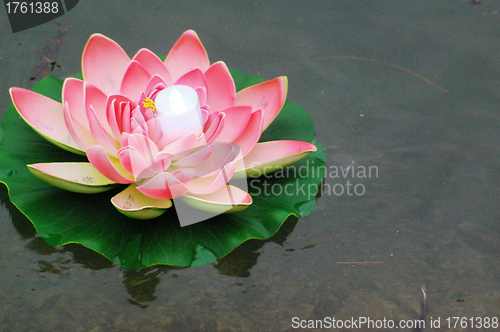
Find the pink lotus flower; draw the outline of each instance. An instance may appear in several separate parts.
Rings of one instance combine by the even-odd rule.
[[[10,93],[14,104],[20,115],[32,128],[49,141],[66,150],[87,156],[89,163],[47,163],[28,165],[31,172],[41,179],[60,188],[81,193],[96,193],[111,189],[116,184],[130,184],[126,189],[112,198],[113,205],[121,212],[130,217],[144,219],[157,217],[172,205],[172,199],[181,198],[191,206],[216,213],[241,211],[253,202],[248,192],[227,183],[234,177],[254,176],[272,172],[297,161],[316,149],[312,144],[296,141],[275,141],[258,143],[261,134],[278,115],[286,99],[287,77],[280,77],[247,88],[236,93],[234,80],[224,62],[210,63],[205,49],[194,31],[186,31],[175,44],[164,61],[147,49],[142,49],[131,59],[116,42],[100,34],[92,35],[83,51],[82,68],[84,80],[69,78],[63,83],[62,104],[37,93],[19,88],[11,88]],[[187,86],[198,108],[198,117],[194,116],[194,129],[185,127],[184,123],[159,113],[159,95],[171,87],[177,88],[170,95],[172,105],[177,105],[173,95]],[[189,107],[180,96],[183,111]]]

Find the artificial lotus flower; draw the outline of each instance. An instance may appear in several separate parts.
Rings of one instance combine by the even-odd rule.
[[[163,61],[149,49],[142,49],[131,59],[116,42],[100,34],[92,35],[86,45],[82,57],[83,80],[70,77],[63,82],[62,104],[40,94],[21,88],[11,88],[10,93],[15,107],[23,119],[38,133],[52,143],[71,152],[87,156],[89,162],[75,163],[45,163],[28,165],[31,172],[41,179],[60,188],[81,193],[98,193],[112,188],[117,184],[128,184],[127,188],[112,198],[112,204],[122,213],[132,218],[147,219],[159,216],[172,205],[172,199],[180,198],[196,208],[213,212],[238,212],[252,203],[251,197],[246,191],[228,184],[233,177],[255,176],[275,171],[293,163],[317,149],[313,144],[297,141],[274,141],[258,143],[262,133],[277,116],[285,102],[287,90],[287,77],[280,77],[254,85],[236,92],[234,80],[224,62],[210,63],[205,49],[194,30],[184,32]],[[193,106],[195,113],[178,119],[169,113],[162,113],[159,109],[172,108],[191,111]],[[167,90],[170,97],[164,101]]]

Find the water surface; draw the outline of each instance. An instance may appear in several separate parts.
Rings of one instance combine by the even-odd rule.
[[[366,192],[359,196],[327,192],[318,200],[316,210],[307,218],[288,220],[281,231],[269,241],[250,241],[221,260],[202,267],[182,269],[161,266],[135,271],[124,270],[81,246],[51,247],[38,238],[30,222],[9,203],[5,187],[1,186],[0,231],[0,296],[0,331],[292,331],[292,318],[308,319],[366,317],[373,319],[414,320],[421,316],[421,285],[427,287],[428,319],[441,317],[441,331],[449,330],[443,321],[448,317],[500,317],[500,212],[499,208],[500,190],[500,1],[485,1],[476,7],[465,1],[287,1],[133,1],[105,2],[81,1],[72,11],[58,19],[61,31],[68,28],[56,53],[58,31],[52,22],[12,35],[5,12],[0,9],[0,115],[4,114],[10,102],[8,87],[28,87],[45,64],[40,55],[48,44],[57,64],[51,74],[62,79],[80,72],[80,55],[89,36],[98,31],[118,41],[131,56],[143,46],[163,55],[186,29],[197,30],[213,62],[222,59],[231,67],[268,79],[285,74],[289,78],[288,99],[308,109],[315,124],[317,136],[326,149],[328,167],[378,167],[378,177],[327,177],[325,185],[363,184]]]

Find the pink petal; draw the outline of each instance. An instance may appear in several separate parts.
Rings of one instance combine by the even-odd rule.
[[[197,93],[200,106],[202,106],[206,105],[207,101],[207,89],[204,87],[199,87],[195,88],[196,93]]]
[[[158,144],[158,148],[162,150],[161,151],[169,153],[180,158],[182,153],[188,154],[195,146],[197,142],[197,137],[193,132],[178,131],[176,130],[164,135]]]
[[[167,172],[163,172],[158,174],[146,183],[136,188],[144,194],[150,197],[158,199],[170,199],[175,198],[181,196],[187,192],[188,190],[184,183],[172,174]]]
[[[132,60],[135,60],[140,63],[142,67],[146,69],[150,76],[154,76],[156,75],[160,76],[162,80],[169,86],[173,84],[173,81],[165,65],[161,59],[154,53],[147,49],[143,48],[143,49],[139,50]]]
[[[99,172],[112,181],[123,184],[130,183],[135,182],[120,164],[118,161],[112,161],[102,146],[98,145],[95,145],[86,150],[87,157],[89,161]]]
[[[253,148],[251,152],[244,157],[244,161],[247,176],[258,176],[276,171],[294,163],[308,155],[308,154],[317,150],[316,146],[309,143],[297,141],[288,141],[274,141],[259,143]],[[242,173],[246,173],[244,169]]]
[[[119,103],[114,98],[112,99],[108,98],[107,107],[107,120],[110,126],[114,136],[117,139],[121,137],[121,132],[120,127],[118,123],[116,113],[120,113],[119,108]]]
[[[107,120],[107,96],[100,90],[91,84],[86,82],[84,84],[84,92],[86,115],[90,106],[92,106],[94,109],[98,119],[104,129],[108,134],[112,135],[113,132]],[[70,111],[71,113],[71,105],[69,105]]]
[[[133,117],[131,120],[132,135],[133,134],[139,134],[146,135],[146,133],[145,131],[138,123]]]
[[[84,84],[85,82],[81,80],[73,78],[67,78],[64,82],[63,86],[62,95],[62,99],[63,103],[67,102],[69,111],[73,119],[75,120],[82,126],[88,130],[90,130],[86,113],[85,103]]]
[[[159,75],[156,75],[152,76],[145,90],[143,91],[149,94],[152,90],[160,84],[164,84],[165,83],[162,77],[158,76]],[[153,98],[153,96],[150,96],[150,98]],[[142,105],[143,104],[139,105],[142,106]]]
[[[207,84],[207,83],[203,74],[201,70],[197,68],[194,69],[188,72],[178,79],[175,83],[175,85],[185,85],[190,87],[194,89],[199,88],[205,88],[206,90]]]
[[[127,146],[119,150],[118,155],[121,164],[126,171],[131,174],[136,178],[147,168],[150,166],[150,163],[146,162],[143,156],[135,147],[131,146]]]
[[[235,151],[234,146],[230,144],[219,143],[211,145],[211,157],[210,159],[195,167],[197,178],[194,179],[187,184],[190,193],[197,194],[207,194],[218,190],[227,184],[232,177],[236,169],[237,164],[236,157],[239,151]]]
[[[145,126],[146,122],[146,120],[141,112],[139,108],[136,108],[132,113],[132,118],[137,121],[137,122],[141,127]]]
[[[198,151],[193,152],[187,156],[181,158],[174,163],[174,166],[181,167],[192,167],[197,165],[201,163],[207,159],[210,155],[210,148],[209,146],[205,146],[198,149],[197,148]]]
[[[251,106],[253,112],[260,109],[263,111],[263,129],[264,131],[280,112],[286,99],[287,89],[287,78],[283,76],[275,79],[251,86],[240,91],[236,95],[236,99],[234,105],[246,105]]]
[[[248,106],[234,106],[220,111],[225,114],[224,125],[220,133],[215,140],[219,142],[233,142],[243,131],[246,127],[251,116],[252,108]]]
[[[222,130],[226,122],[225,121],[225,114],[223,113],[212,113],[205,125],[204,130],[204,134],[206,142],[207,143],[208,143],[216,139]]]
[[[236,187],[228,185],[215,192],[205,195],[197,195],[190,193],[185,194],[181,199],[189,205],[198,209],[218,214],[223,213],[231,213],[241,211],[248,207],[252,202],[251,196],[246,192]]]
[[[182,35],[174,45],[168,55],[165,61],[165,64],[173,80],[175,81],[183,75],[193,69],[198,68],[204,73],[209,67],[209,62],[207,53],[196,33],[192,30],[188,30]]]
[[[126,103],[124,105],[131,102],[129,99],[121,95],[112,95],[108,97],[107,104],[107,121],[109,124],[114,135],[115,139],[119,140],[121,136],[123,130],[121,117],[122,117],[122,103]]]
[[[146,109],[144,110],[143,115],[146,121],[146,123],[150,120],[154,119],[155,117],[155,116],[152,110],[148,108],[144,108]]]
[[[215,175],[219,174],[220,170],[230,163],[234,161],[240,152],[239,147],[234,144],[228,143],[213,143],[205,147],[208,151],[209,157],[202,160],[196,165],[188,165],[196,169],[196,176],[199,177],[209,176],[215,174]],[[175,165],[178,166],[179,165],[176,161]]]
[[[244,130],[233,143],[237,144],[240,147],[242,155],[245,156],[250,152],[260,139],[262,131],[263,121],[262,110],[258,110],[252,113],[248,123]]]
[[[93,137],[97,143],[103,147],[110,156],[117,157],[117,153],[120,147],[118,142],[110,135],[104,131],[103,127],[98,119],[95,111],[92,104],[87,111],[87,115],[89,120],[91,132]]]
[[[159,171],[157,172],[165,171],[170,167],[171,163],[171,159],[172,155],[168,153],[164,152],[159,152],[154,158],[154,163],[159,167]]]
[[[82,58],[82,69],[84,80],[91,83],[108,95],[119,93],[123,77],[128,66],[131,60],[122,48],[114,41],[100,34],[93,34],[88,41],[85,47]]]
[[[178,180],[184,183],[186,183],[192,180],[195,176],[196,171],[194,169],[188,168],[182,168],[184,169],[179,169],[171,173],[178,179]]]
[[[134,175],[135,178],[132,163],[133,158],[131,158],[131,154],[137,153],[139,156],[140,154],[135,147],[129,146],[123,146],[118,152],[117,154],[120,161],[120,163],[125,170],[130,174]],[[130,152],[131,148],[135,150],[135,152]]]
[[[222,188],[227,185],[230,180],[235,172],[236,162],[233,162],[226,165],[223,169],[218,171],[217,174],[212,175],[207,177],[202,177],[196,178],[191,181],[187,184],[190,193],[200,195],[205,195],[216,191]]]
[[[215,112],[233,106],[235,101],[236,95],[235,83],[225,63],[223,62],[216,62],[210,66],[210,67],[204,74],[206,79],[208,96],[207,102],[210,107],[210,112]]]
[[[120,94],[124,95],[134,102],[138,101],[140,97],[142,92],[145,91],[152,76],[147,72],[145,68],[141,66],[138,62],[134,60],[130,64],[127,69],[124,75],[120,90]]]
[[[83,150],[73,138],[66,126],[64,118],[63,108],[62,104],[40,94],[20,88],[12,88],[9,90],[14,105],[21,117],[38,133],[43,137],[52,143],[66,150],[74,153],[83,154]]]
[[[121,123],[122,128],[122,132],[131,133],[132,129],[131,128],[131,114],[132,110],[131,107],[131,103],[122,103],[120,104],[121,112],[121,119],[117,119],[119,124]]]
[[[203,106],[199,109],[201,110],[202,118],[202,122],[203,126],[205,126],[210,114],[206,107],[204,106]]]
[[[151,139],[154,142],[158,144],[162,136],[162,130],[161,125],[156,117],[152,117],[154,118],[149,119],[146,123],[148,127],[148,135]]]
[[[148,179],[154,177],[155,175],[165,171],[170,167],[172,155],[167,153],[161,152],[155,156],[153,160],[149,161],[147,167],[142,170],[136,177],[139,181],[142,179]]]
[[[65,102],[64,109],[64,117],[65,123],[73,139],[80,146],[83,151],[85,151],[91,146],[97,144],[94,139],[90,130],[85,128],[76,121],[74,120],[69,111],[68,104],[69,103]]]
[[[155,156],[160,152],[156,144],[150,139],[142,134],[132,134],[128,136],[128,145],[135,147],[139,151],[143,157],[143,159],[149,162],[153,160]]]
[[[147,96],[146,95],[144,91],[143,90],[140,94],[140,96],[136,102],[134,104],[138,105],[135,107],[137,108],[142,112],[144,112],[146,109],[143,104]],[[153,76],[148,83],[148,86],[151,82],[152,79],[153,81]],[[158,75],[157,77],[159,78]]]
[[[123,132],[121,137],[120,140],[120,145],[123,147],[127,146],[128,144],[130,134],[125,132]]]

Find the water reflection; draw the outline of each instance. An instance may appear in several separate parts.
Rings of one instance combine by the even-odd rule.
[[[253,240],[245,242],[234,250],[229,254],[221,259],[220,258],[214,266],[219,272],[221,274],[229,276],[242,277],[249,277],[251,268],[256,264],[260,254],[259,250],[268,242],[272,242],[282,246],[288,235],[293,231],[299,219],[293,216],[288,218],[277,233],[271,238],[267,240]]]
[[[160,282],[159,274],[166,273],[171,269],[161,266],[163,267],[154,267],[137,270],[130,270],[124,271],[123,276],[124,278],[123,283],[127,292],[131,295],[131,299],[128,299],[129,303],[139,306],[141,308],[147,308],[149,305],[145,303],[153,301],[158,297],[154,295],[156,288]]]
[[[25,247],[35,254],[37,258],[33,271],[44,277],[48,274],[67,279],[71,277],[71,270],[77,265],[89,270],[98,270],[114,268],[115,264],[103,256],[78,244],[69,244],[62,247],[49,245],[42,238],[38,236],[32,224],[9,200],[6,187],[2,186],[0,190],[0,201],[4,202],[17,233],[26,241]],[[211,264],[223,276],[246,278],[251,275],[251,269],[256,265],[261,254],[261,249],[268,243],[274,243],[283,247],[286,240],[297,224],[298,218],[291,216],[284,223],[277,233],[268,240],[251,240],[242,244],[226,256]],[[126,300],[131,304],[143,308],[149,307],[149,303],[157,300],[156,290],[163,279],[162,275],[170,274],[171,279],[179,276],[174,272],[184,269],[170,266],[154,266],[137,270],[129,270],[123,269],[122,282],[126,291],[131,296]],[[295,249],[283,249],[284,254]],[[235,285],[242,286],[241,282]]]
[[[16,229],[16,230],[23,239],[30,239],[36,236],[36,231],[31,223],[12,203],[9,198],[7,188],[4,184],[0,184],[0,201],[6,208],[11,218],[12,223]]]

